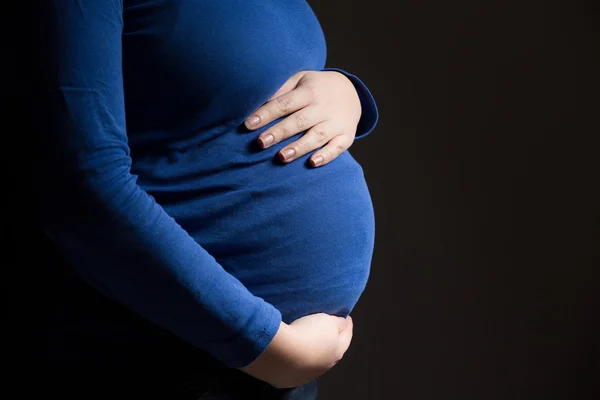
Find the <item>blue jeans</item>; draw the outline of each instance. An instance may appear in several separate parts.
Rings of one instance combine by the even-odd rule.
[[[225,385],[221,387],[216,387],[200,392],[198,397],[195,397],[196,400],[242,400],[247,399],[276,400],[317,400],[318,381],[314,380],[302,386],[291,389],[276,389],[271,387],[263,386],[259,388],[255,387],[244,387],[244,385]]]
[[[287,393],[285,395],[284,399],[289,400],[313,400],[317,399],[318,389],[318,380],[313,380],[313,381],[294,389]]]
[[[209,378],[205,374],[198,384],[193,381],[188,381],[178,386],[174,398],[179,399],[210,400],[238,400],[250,399],[273,400],[317,400],[318,380],[314,380],[308,383],[298,387],[289,389],[277,389],[261,381],[259,381],[237,370],[225,370]]]

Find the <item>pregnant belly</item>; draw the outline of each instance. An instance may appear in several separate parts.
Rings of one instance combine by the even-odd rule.
[[[232,134],[196,149],[190,150],[162,162],[153,163],[151,180],[149,171],[138,171],[142,185],[189,234],[221,263],[224,269],[239,279],[251,292],[277,307],[286,323],[308,314],[320,312],[344,316],[350,313],[364,289],[369,275],[374,239],[374,220],[372,204],[361,167],[347,151],[328,165],[315,169],[307,166],[308,155],[285,166],[275,160],[275,154],[286,142],[272,149],[258,151],[250,146],[239,146],[239,134]],[[253,140],[247,135],[242,141],[246,144]],[[181,170],[186,171],[184,179],[181,174]]]

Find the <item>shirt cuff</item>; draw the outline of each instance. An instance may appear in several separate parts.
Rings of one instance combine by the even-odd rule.
[[[367,86],[356,76],[343,70],[336,68],[324,68],[323,71],[334,71],[344,74],[353,84],[357,92],[361,103],[362,111],[361,117],[358,124],[355,139],[360,139],[365,137],[371,133],[377,124],[379,116],[378,109],[374,98]]]
[[[264,352],[279,330],[282,319],[281,313],[273,306],[259,298],[259,303],[262,307],[258,310],[247,326],[245,326],[241,335],[237,336],[232,343],[220,343],[220,347],[225,344],[227,349],[226,354],[220,354],[220,360],[230,368],[239,368],[247,366],[259,357]]]

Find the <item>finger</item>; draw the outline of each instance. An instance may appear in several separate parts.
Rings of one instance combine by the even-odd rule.
[[[337,359],[338,361],[342,359],[349,347],[351,343],[353,336],[353,325],[350,319],[349,327],[340,333],[337,351]]]
[[[299,87],[268,101],[251,115],[246,120],[245,124],[248,129],[257,129],[279,118],[293,113],[309,105],[313,97],[312,91],[305,87]]]
[[[335,136],[336,132],[328,121],[326,121],[315,125],[297,140],[283,148],[278,154],[281,161],[286,162],[290,162],[312,151],[322,147]]]
[[[340,333],[349,328],[352,326],[352,321],[350,317],[349,316],[345,318],[343,317],[338,317],[339,319],[339,333]]]
[[[302,78],[309,71],[300,71],[287,80],[284,84],[269,100],[271,100],[284,94],[289,92],[294,89]]]
[[[323,148],[313,154],[310,158],[310,162],[313,167],[319,167],[325,165],[335,159],[350,147],[354,140],[353,136],[348,134],[338,133],[337,136],[333,137]]]
[[[319,118],[322,114],[318,107],[306,107],[293,113],[264,132],[260,134],[257,140],[261,147],[266,148],[273,146],[283,140],[305,131],[323,121]]]

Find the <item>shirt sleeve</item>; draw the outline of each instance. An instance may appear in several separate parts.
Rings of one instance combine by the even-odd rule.
[[[195,346],[203,349],[230,367],[241,367],[249,364],[265,350],[279,328],[281,314],[276,308],[250,293],[242,283],[229,273],[155,202],[153,198],[140,188],[131,172],[130,150],[127,141],[121,64],[122,0],[43,0],[37,9],[41,47],[41,88],[36,117],[43,118],[43,130],[40,134],[40,153],[35,174],[43,229],[78,273],[100,291],[127,306],[145,318],[169,330]]]
[[[323,71],[335,71],[343,74],[353,83],[357,92],[361,103],[362,111],[361,117],[358,124],[355,139],[356,140],[363,138],[370,134],[374,129],[377,124],[379,117],[378,107],[372,94],[364,82],[357,77],[357,76],[338,68],[324,68]]]

